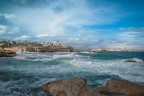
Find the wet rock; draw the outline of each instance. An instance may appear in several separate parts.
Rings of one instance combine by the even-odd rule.
[[[92,96],[92,92],[93,92],[91,88],[88,86],[87,85],[86,80],[82,78],[71,78],[73,79],[64,80],[60,80],[44,84],[42,87],[42,89],[48,93],[49,95],[50,96]]]
[[[12,57],[16,56],[16,52],[10,51],[0,51],[0,57]]]
[[[108,80],[107,83],[107,85],[100,87],[95,88],[95,96],[98,96],[96,95],[101,96],[144,96],[144,86],[136,84],[126,80]]]
[[[137,61],[130,59],[129,60],[125,60],[125,62],[137,62]]]
[[[107,85],[99,87],[94,87],[94,88],[87,85],[86,80],[82,78],[71,78],[73,79],[63,80],[59,80],[44,84],[42,87],[43,90],[48,93],[48,96],[144,96],[144,86],[140,85],[124,80],[109,80],[107,81]]]
[[[128,96],[144,96],[144,86],[136,84],[126,80],[110,80],[107,82],[107,86],[110,92],[116,92],[124,94]]]

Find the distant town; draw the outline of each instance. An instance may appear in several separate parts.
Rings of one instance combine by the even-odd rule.
[[[131,49],[121,48],[92,48],[91,51],[94,52],[108,51],[112,52],[116,51],[117,52],[144,52],[144,50],[135,49]]]

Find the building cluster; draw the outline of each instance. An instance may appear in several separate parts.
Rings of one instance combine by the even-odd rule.
[[[125,52],[144,52],[144,50],[134,49],[129,49],[115,48],[104,48],[106,49],[102,48],[92,48],[92,50],[90,51],[94,52],[98,52],[105,51],[116,52],[114,51],[118,52],[122,52],[120,51]]]
[[[62,51],[66,52],[70,51],[70,52],[74,50],[72,47],[68,46],[57,41],[55,42],[42,42],[44,43],[39,42],[35,42],[21,41],[16,41],[18,42],[14,41],[8,41],[2,40],[4,41],[0,41],[0,51],[15,51],[15,52],[20,50],[21,51],[37,52],[49,52]]]

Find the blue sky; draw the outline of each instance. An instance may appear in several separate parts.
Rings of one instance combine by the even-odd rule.
[[[67,44],[77,47],[85,47],[90,48],[94,47],[101,48],[131,48],[144,49],[144,12],[143,10],[144,0],[0,0],[0,39],[20,40],[37,41],[54,41],[58,40]]]

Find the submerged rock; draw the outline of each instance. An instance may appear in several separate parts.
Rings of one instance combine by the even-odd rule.
[[[125,60],[125,62],[138,62],[136,60],[128,59],[130,60]]]
[[[124,80],[109,80],[107,81],[107,85],[99,87],[95,87],[95,88],[88,86],[85,79],[81,78],[71,78],[73,79],[63,80],[59,80],[44,84],[42,87],[43,90],[48,93],[48,96],[144,96],[144,86],[140,85]]]
[[[16,56],[16,52],[10,51],[0,51],[0,57],[12,57]]]

